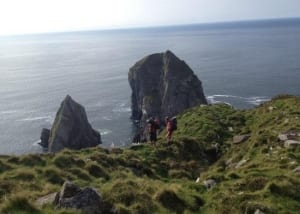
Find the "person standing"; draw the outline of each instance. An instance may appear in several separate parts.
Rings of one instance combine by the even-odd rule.
[[[153,119],[152,116],[151,118],[147,120],[148,125],[148,129],[150,141],[151,143],[155,144],[155,143],[157,140],[157,127],[158,127],[156,123]]]
[[[171,143],[173,131],[173,125],[171,119],[167,116],[165,119],[167,134],[166,133],[167,143],[169,144]]]

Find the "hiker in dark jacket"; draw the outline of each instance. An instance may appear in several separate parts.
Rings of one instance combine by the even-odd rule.
[[[148,130],[149,134],[150,142],[154,144],[157,140],[157,133],[158,125],[154,120],[152,117],[151,118],[147,120],[148,126]]]

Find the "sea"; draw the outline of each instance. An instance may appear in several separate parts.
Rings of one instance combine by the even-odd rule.
[[[130,105],[131,90],[128,83],[128,74],[129,68],[142,58],[150,54],[163,52],[170,50],[189,65],[202,82],[205,95],[210,103],[226,102],[240,109],[253,108],[279,94],[300,95],[300,19],[282,19],[278,20],[249,21],[146,28],[114,30],[103,30],[11,36],[0,36],[0,154],[23,154],[44,152],[38,144],[42,128],[50,128],[62,101],[67,94],[85,107],[89,121],[93,127],[101,133],[104,147],[122,147],[130,145],[134,128],[130,116],[131,112]]]

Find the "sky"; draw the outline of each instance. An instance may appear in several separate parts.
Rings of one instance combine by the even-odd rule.
[[[52,32],[82,30],[125,28],[157,26],[203,23],[220,22],[243,20],[265,19],[276,18],[300,17],[300,0],[0,0],[0,35]]]

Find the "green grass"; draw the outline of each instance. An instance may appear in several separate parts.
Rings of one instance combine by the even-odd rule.
[[[35,204],[37,199],[48,194],[59,191],[64,181],[70,180],[82,187],[87,186],[94,186],[102,195],[104,204],[109,208],[114,207],[117,213],[207,213],[211,214],[228,213],[242,213],[253,214],[257,208],[266,213],[300,213],[300,174],[294,173],[293,169],[300,165],[300,148],[286,148],[277,139],[278,134],[289,131],[300,131],[300,98],[291,96],[279,96],[268,102],[263,104],[254,109],[246,110],[236,110],[224,104],[201,106],[189,110],[178,116],[178,129],[174,134],[173,144],[167,146],[165,138],[165,131],[161,133],[156,147],[146,144],[120,149],[89,148],[78,151],[64,150],[56,154],[34,154],[18,156],[0,156],[0,213],[53,213],[55,208],[51,204],[40,207]],[[232,143],[233,135],[249,134],[250,138],[237,146]],[[215,179],[217,183],[212,189],[207,190],[203,183],[206,179]],[[67,209],[55,210],[55,213],[81,213],[77,210]],[[234,167],[242,160],[248,160],[239,167]],[[195,182],[199,176],[200,183]]]

